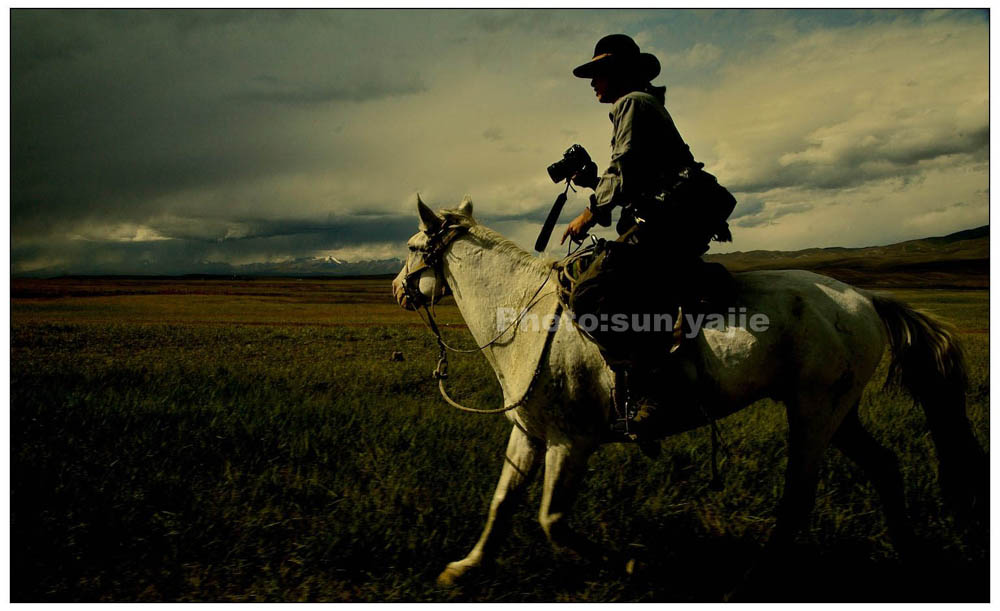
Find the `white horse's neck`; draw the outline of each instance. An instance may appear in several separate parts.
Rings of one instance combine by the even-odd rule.
[[[519,392],[525,389],[542,350],[546,333],[542,320],[555,311],[555,276],[538,292],[550,271],[550,267],[491,230],[481,226],[472,226],[468,232],[453,243],[444,258],[444,276],[454,295],[456,303],[476,343],[481,346],[493,339],[535,298],[541,300],[527,313],[533,317],[504,334],[494,345],[483,352],[495,370],[508,401],[517,400]]]

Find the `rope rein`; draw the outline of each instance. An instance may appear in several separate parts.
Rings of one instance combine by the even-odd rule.
[[[489,347],[495,343],[509,330],[515,325],[520,322],[530,309],[540,302],[542,298],[556,293],[552,292],[540,296],[538,295],[548,282],[551,276],[551,269],[544,281],[529,299],[529,303],[514,320],[510,323],[492,339],[482,346],[470,349],[461,349],[452,347],[445,343],[441,334],[436,328],[436,325],[432,326],[428,324],[420,313],[419,309],[417,310],[419,318],[434,332],[437,337],[439,342],[447,349],[456,353],[472,353],[479,352]],[[433,317],[430,310],[425,303],[424,310],[427,311],[428,320],[433,321]]]
[[[526,403],[542,370],[555,333],[551,329],[547,333],[544,345],[528,386],[520,399],[512,404],[496,409],[482,409],[466,407],[451,398],[445,389],[444,381],[448,376],[448,367],[447,350],[458,353],[473,353],[482,351],[496,343],[503,335],[521,321],[530,309],[536,305],[545,297],[554,293],[539,294],[551,278],[551,269],[544,281],[529,299],[529,303],[516,318],[487,343],[474,349],[459,349],[451,347],[444,341],[443,336],[435,321],[430,309],[424,304],[427,315],[426,319],[417,311],[421,319],[434,334],[439,348],[439,358],[436,369],[432,373],[432,377],[438,380],[439,391],[448,404],[461,411],[486,415],[504,413],[515,409]],[[554,319],[558,320],[562,311],[562,304],[557,302]]]
[[[529,398],[539,377],[552,343],[555,332],[548,331],[546,337],[544,345],[528,386],[520,399],[513,403],[497,409],[481,409],[467,407],[453,400],[448,394],[444,385],[444,380],[448,377],[447,368],[447,354],[444,343],[438,334],[438,340],[440,351],[440,357],[436,369],[431,375],[439,381],[439,390],[445,401],[453,407],[464,412],[488,415],[504,413],[518,408],[525,404]],[[554,313],[557,319],[561,313],[562,305],[558,303]]]

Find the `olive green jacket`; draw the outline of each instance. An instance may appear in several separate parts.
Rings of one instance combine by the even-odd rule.
[[[663,104],[650,93],[636,91],[623,96],[613,104],[609,117],[613,125],[613,135],[611,143],[611,160],[597,184],[590,208],[595,218],[602,226],[610,226],[611,210],[618,205],[625,206],[662,189],[669,176],[675,176],[680,168],[694,165],[695,161]]]

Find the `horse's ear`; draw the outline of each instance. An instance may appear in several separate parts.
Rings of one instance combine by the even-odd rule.
[[[473,203],[469,195],[465,195],[463,199],[458,208],[459,212],[464,215],[471,218],[473,213]]]
[[[445,219],[439,216],[432,210],[423,203],[418,194],[417,197],[417,206],[420,219],[419,229],[426,233],[436,233],[444,223]]]

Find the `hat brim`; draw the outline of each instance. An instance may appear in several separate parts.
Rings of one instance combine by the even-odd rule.
[[[592,78],[598,74],[609,71],[617,71],[629,67],[634,70],[646,80],[653,80],[660,72],[660,64],[656,57],[648,53],[641,53],[631,63],[619,56],[609,55],[592,60],[577,67],[573,71],[573,75],[580,78]]]

